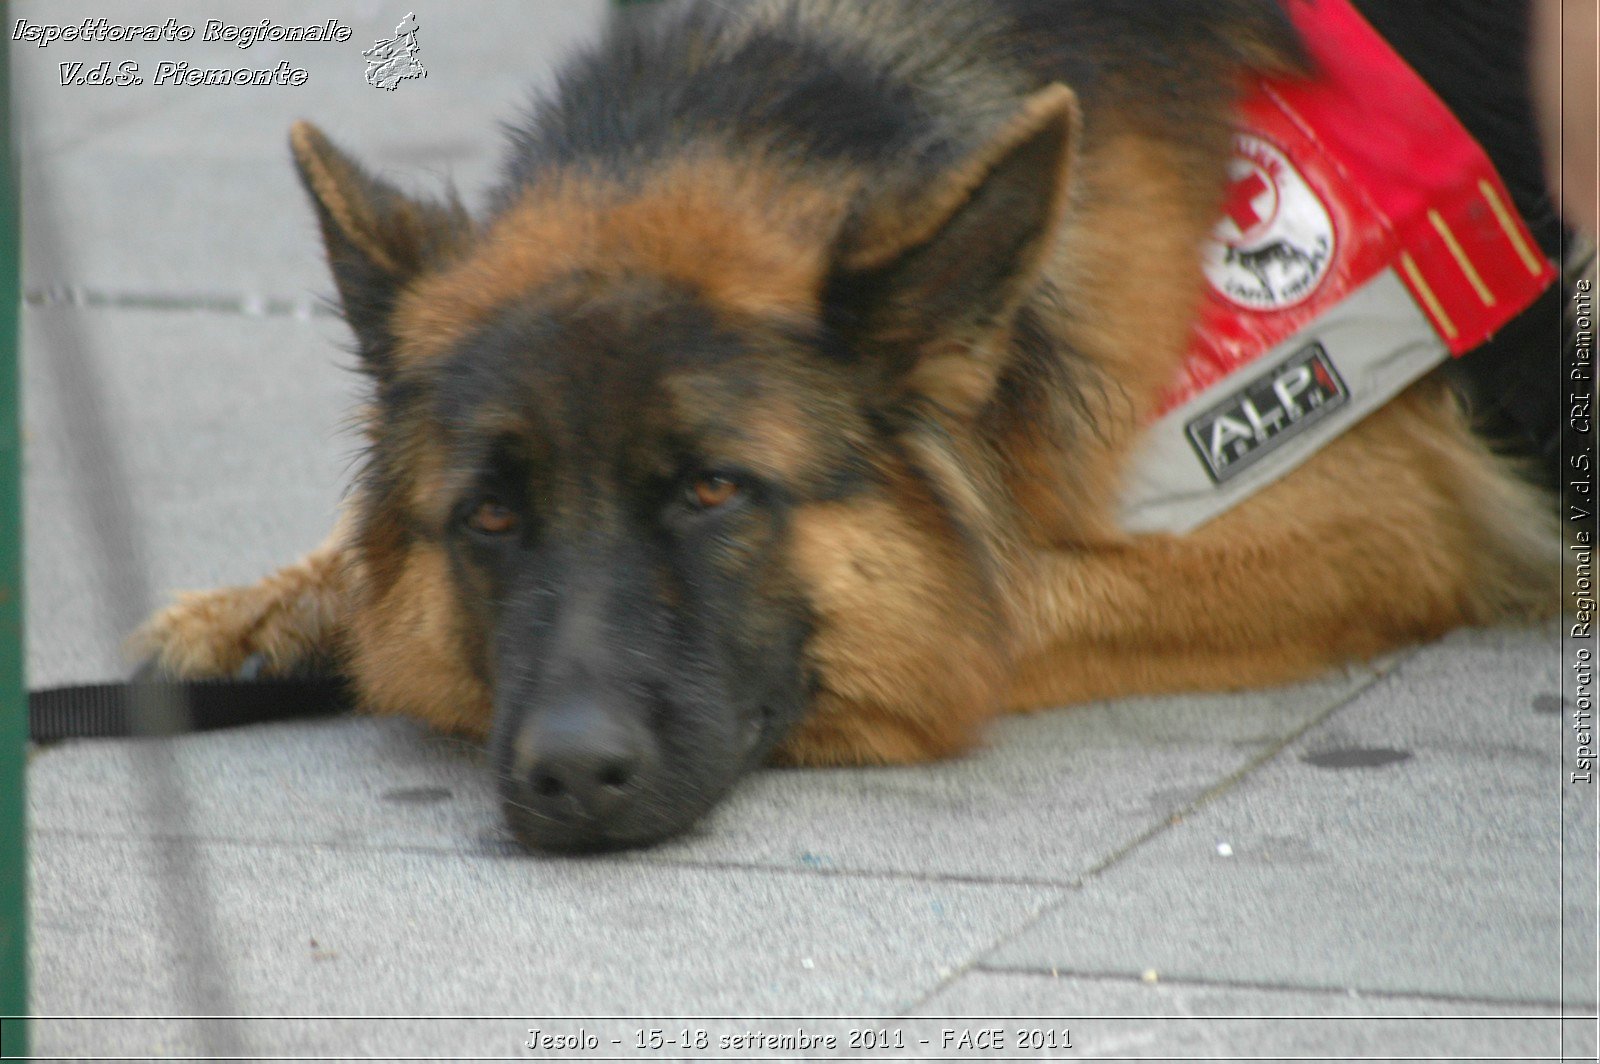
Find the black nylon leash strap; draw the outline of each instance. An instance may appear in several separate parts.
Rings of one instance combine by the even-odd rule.
[[[344,683],[336,678],[305,678],[176,682],[142,681],[67,686],[31,691],[28,697],[30,739],[36,742],[86,738],[110,738],[157,734],[181,734],[293,719],[331,715],[352,709],[353,702]],[[179,707],[183,726],[158,730],[136,727],[138,705],[154,703]]]

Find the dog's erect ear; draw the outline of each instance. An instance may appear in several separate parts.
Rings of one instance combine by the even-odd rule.
[[[832,325],[864,355],[888,358],[891,370],[907,391],[926,396],[955,412],[971,412],[988,396],[998,372],[982,340],[1006,324],[1026,293],[1036,284],[1065,210],[1070,165],[1080,120],[1075,94],[1059,83],[1035,93],[988,144],[938,176],[900,194],[873,194],[870,204],[845,223],[823,301]]]
[[[334,146],[314,125],[301,121],[292,126],[290,142],[299,175],[315,205],[329,263],[347,319],[357,336],[366,368],[382,377],[388,367],[393,343],[388,321],[397,297],[407,283],[427,266],[440,262],[469,239],[473,223],[457,200],[434,204],[410,199],[383,181],[370,176]]]

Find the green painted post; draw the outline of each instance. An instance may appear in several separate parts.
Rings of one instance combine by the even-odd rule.
[[[0,1039],[0,1057],[28,1056],[28,1030],[24,1018],[28,1011],[26,912],[27,857],[24,783],[27,736],[27,710],[23,670],[22,549],[18,339],[18,310],[20,301],[18,181],[9,133],[0,146],[0,1018]],[[9,48],[0,40],[0,129],[11,130]],[[0,26],[10,27],[7,2],[0,0]]]

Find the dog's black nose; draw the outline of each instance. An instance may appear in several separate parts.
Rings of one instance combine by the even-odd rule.
[[[644,724],[625,710],[592,700],[580,700],[528,714],[512,736],[502,790],[508,822],[521,841],[530,847],[557,849],[605,849],[632,842],[628,816],[646,785],[656,755],[652,738]]]

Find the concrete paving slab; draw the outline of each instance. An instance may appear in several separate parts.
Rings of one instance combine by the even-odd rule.
[[[174,589],[253,581],[316,545],[331,527],[359,439],[347,425],[362,385],[333,341],[342,327],[331,319],[304,321],[195,313],[28,308],[23,315],[29,678],[32,687],[115,678],[127,671],[119,650],[127,617],[108,607],[107,584],[127,583],[132,565],[143,563],[145,584],[159,597]],[[137,532],[148,550],[144,559],[117,558],[108,573],[93,531],[89,493],[100,490],[84,471],[103,471],[110,455],[96,452],[86,428],[96,409],[69,368],[81,365],[105,413],[104,430],[130,494]]]
[[[174,302],[258,304],[268,298],[288,302],[299,313],[309,313],[321,297],[332,293],[311,208],[301,192],[286,153],[269,163],[250,160],[214,160],[202,168],[186,167],[180,160],[79,153],[66,160],[26,158],[21,171],[24,190],[23,262],[25,295],[31,303],[102,298],[150,301],[162,296]]]
[[[969,971],[918,1007],[915,1016],[971,1016],[1002,1006],[1004,1015],[1026,1017],[1001,1024],[1014,1045],[1017,1030],[1069,1028],[1075,1055],[1090,1059],[1435,1059],[1472,1060],[1488,1058],[1551,1059],[1561,1052],[1562,1021],[1559,1008],[1522,1006],[1511,1008],[1422,997],[1305,992],[1271,988],[1142,981],[1137,978],[1080,978],[1033,973]],[[1575,1054],[1594,1041],[1583,1042],[1578,1020],[1571,1022],[1567,1050]],[[977,1027],[977,1023],[953,1023],[950,1028]]]
[[[1464,633],[1419,654],[1249,778],[1074,894],[1044,921],[985,960],[990,966],[1070,973],[1139,974],[1150,969],[1172,979],[1467,998],[1549,1006],[1561,1001],[1561,754],[1559,724],[1531,709],[1536,696],[1560,686],[1554,629]],[[1587,893],[1567,898],[1567,919],[1582,919]]]
[[[30,822],[35,829],[85,838],[154,838],[170,835],[178,826],[155,819],[141,801],[151,771],[169,765],[189,805],[188,838],[267,845],[506,856],[514,852],[503,837],[488,769],[477,746],[431,733],[410,721],[351,717],[319,721],[267,725],[184,737],[162,743],[110,741],[65,743],[37,751],[30,765]]]
[[[949,971],[1041,909],[1057,892],[1020,887],[626,865],[609,860],[560,861],[367,851],[338,847],[203,843],[184,852],[179,884],[156,842],[100,838],[89,840],[38,829],[32,851],[34,1007],[40,1014],[187,1015],[193,1010],[182,976],[196,967],[200,906],[173,913],[171,901],[199,885],[210,898],[213,956],[231,982],[224,999],[246,1015],[726,1015],[895,1013],[929,992]],[[35,1053],[81,1055],[104,1046],[86,1026],[45,1023],[36,1028]],[[252,1054],[326,1052],[329,1045],[278,1026],[277,1041],[250,1046]],[[479,1031],[508,1055],[507,1037],[524,1033],[516,1025]],[[469,1053],[469,1046],[429,1039],[421,1052]],[[154,1037],[188,1037],[180,1027]]]

